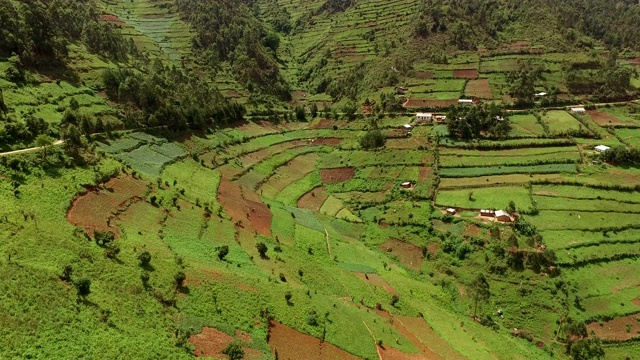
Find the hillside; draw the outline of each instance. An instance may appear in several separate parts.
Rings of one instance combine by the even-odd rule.
[[[640,64],[640,5],[633,1],[453,0],[0,0],[0,325],[0,359],[216,359],[539,360],[635,359],[640,357],[640,225],[640,80],[637,69]]]

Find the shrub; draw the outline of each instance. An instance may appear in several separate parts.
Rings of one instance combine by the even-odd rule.
[[[77,281],[73,284],[76,288],[78,296],[84,298],[90,294],[91,292],[90,285],[91,287],[91,281],[86,278],[82,278]]]
[[[240,360],[244,358],[244,351],[241,346],[237,343],[235,342],[231,342],[226,348],[222,350],[222,354],[224,354],[228,356],[230,360]]]
[[[107,245],[115,239],[115,234],[111,231],[107,231],[95,230],[94,233],[94,237],[97,244]]]
[[[184,282],[186,279],[186,275],[184,272],[180,271],[174,275],[174,279],[177,287],[182,287]]]
[[[268,247],[262,242],[260,242],[256,244],[256,248],[259,254],[262,258],[265,258],[266,254],[267,250],[268,252]]]
[[[369,130],[360,140],[360,144],[362,148],[367,149],[372,149],[381,147],[385,145],[386,139],[385,135],[379,130]]]
[[[219,248],[217,256],[218,256],[219,260],[224,260],[224,258],[228,255],[229,251],[229,247],[226,245],[223,246]]]
[[[138,256],[138,260],[140,261],[140,265],[142,266],[146,266],[149,265],[152,258],[150,253],[148,251],[144,250]]]
[[[119,254],[120,252],[120,248],[119,246],[114,244],[109,244],[111,245],[107,246],[104,253],[105,257],[112,259],[116,258]]]

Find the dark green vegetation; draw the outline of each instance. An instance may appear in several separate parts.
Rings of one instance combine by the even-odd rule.
[[[197,356],[240,358],[308,358],[323,353],[329,357],[395,358],[399,352],[428,359],[619,359],[640,357],[638,257],[640,202],[640,107],[633,101],[638,95],[639,7],[636,2],[595,0],[531,1],[144,0],[52,1],[0,0],[0,151],[39,147],[25,153],[0,156],[0,358],[191,358]],[[446,123],[416,123],[412,107],[447,114]],[[480,209],[504,209],[519,219],[508,223],[477,216]],[[451,106],[460,98],[473,99],[474,105]],[[568,106],[586,106],[585,114],[569,112]],[[595,145],[612,146],[603,155],[593,150]],[[286,344],[312,351],[300,354]]]

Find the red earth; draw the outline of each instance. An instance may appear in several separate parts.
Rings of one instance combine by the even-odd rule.
[[[622,340],[626,340],[634,338],[640,338],[640,322],[636,319],[640,318],[640,313],[636,313],[628,316],[615,318],[606,322],[602,322],[602,327],[599,322],[594,322],[587,325],[588,332],[593,331],[600,339],[609,340],[614,340],[618,341]],[[629,330],[627,333],[627,327]]]
[[[627,124],[605,112],[594,110],[588,110],[587,112],[590,116],[598,125],[604,126],[613,125],[611,126],[619,125],[623,125]]]
[[[270,230],[272,214],[266,205],[255,196],[250,199],[247,199],[248,196],[244,194],[242,188],[238,185],[227,179],[223,178],[220,183],[218,191],[218,198],[220,203],[235,223],[240,222],[242,227],[253,230],[262,235],[270,236]],[[247,191],[247,195],[252,192]]]
[[[118,17],[114,15],[108,14],[103,14],[99,16],[99,20],[104,21],[121,26],[127,25],[126,24],[126,23]]]
[[[460,70],[453,70],[453,76],[454,78],[463,79],[477,79],[478,75],[478,70],[476,69],[462,69]]]
[[[397,292],[381,277],[377,274],[373,274],[355,273],[358,277],[370,285],[382,287],[386,291],[391,294],[397,295]]]
[[[379,249],[384,252],[386,252],[397,257],[401,264],[408,268],[416,271],[421,269],[424,261],[422,249],[416,245],[392,238],[385,242],[379,245]]]
[[[95,230],[112,231],[118,235],[118,229],[109,225],[110,219],[118,212],[125,209],[131,201],[139,200],[139,197],[143,195],[147,189],[147,183],[129,176],[120,176],[112,179],[105,183],[103,189],[91,189],[76,198],[71,205],[68,211],[67,216],[68,221],[72,224],[84,228],[90,235]]]
[[[316,187],[301,197],[300,198],[297,203],[298,208],[307,209],[318,213],[320,209],[328,197],[329,195],[325,192],[323,187]]]
[[[325,169],[320,170],[320,174],[323,182],[326,183],[337,183],[346,181],[354,177],[357,169],[350,167],[345,168]]]
[[[314,146],[326,145],[333,146],[339,145],[343,140],[344,139],[336,138],[316,138],[318,139],[311,140],[309,144],[309,145]]]
[[[228,359],[229,357],[221,352],[234,341],[233,337],[216,329],[204,327],[202,333],[194,335],[189,338],[189,342],[195,347],[193,354],[197,357],[205,357],[221,359]],[[258,350],[246,347],[243,348],[245,354],[244,359],[257,359],[262,357],[262,353]],[[245,336],[243,332],[236,332],[238,338],[243,341],[248,338],[251,342],[251,337]]]
[[[325,360],[329,359],[352,360],[361,359],[329,343],[297,331],[276,321],[271,321],[269,328],[269,344],[275,356],[277,352],[277,358],[281,360],[297,360],[301,359],[310,360]]]

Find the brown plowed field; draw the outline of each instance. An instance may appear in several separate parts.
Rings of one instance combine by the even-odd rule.
[[[432,71],[426,71],[422,72],[416,72],[415,74],[415,78],[419,79],[424,80],[432,79],[434,75],[434,72]]]
[[[197,357],[204,357],[220,359],[228,359],[229,357],[221,352],[234,341],[233,337],[216,329],[204,327],[202,333],[194,335],[189,338],[189,342],[195,347],[193,354]],[[261,358],[263,354],[258,350],[246,347],[243,348],[245,354],[244,359],[257,359]],[[244,337],[238,336],[238,338],[244,341]]]
[[[417,346],[426,354],[432,354],[437,353],[439,357],[429,357],[429,359],[435,359],[442,358],[454,360],[467,360],[459,353],[440,337],[422,317],[393,316],[394,318],[400,325],[408,330],[419,342],[423,346]],[[408,338],[415,342],[412,337]],[[427,346],[427,350],[423,349]]]
[[[355,273],[357,276],[368,284],[381,287],[391,294],[393,294],[397,295],[397,292],[381,277],[377,274],[373,274]]]
[[[274,354],[277,350],[278,359],[283,360],[298,360],[302,359],[309,360],[327,360],[331,359],[342,360],[356,360],[360,358],[341,349],[332,344],[299,332],[291,328],[276,321],[271,321],[269,329],[269,344]]]
[[[338,138],[319,138],[313,140],[309,142],[309,145],[314,146],[326,145],[331,146],[335,146],[340,144],[343,140],[344,139]]]
[[[114,15],[108,14],[104,14],[99,16],[99,20],[104,21],[121,26],[125,26],[126,24],[125,22],[118,17]]]
[[[478,98],[485,99],[493,99],[492,94],[488,79],[480,79],[476,80],[470,80],[467,84],[465,91],[465,95]]]
[[[268,208],[264,203],[256,201],[255,197],[251,200],[245,198],[241,187],[227,179],[223,178],[220,183],[218,191],[218,198],[220,203],[231,218],[233,222],[242,221],[242,227],[257,231],[258,234],[270,236],[270,230],[272,214]]]
[[[250,153],[248,153],[239,157],[239,160],[244,167],[247,167],[263,161],[270,157],[274,155],[282,152],[286,150],[302,146],[306,144],[303,140],[296,140],[294,141],[286,142],[274,145],[268,148],[261,149]]]
[[[614,340],[618,341],[631,339],[634,338],[640,338],[640,322],[636,319],[640,318],[640,312],[626,317],[620,317],[604,322],[602,326],[597,322],[590,323],[587,327],[588,332],[593,331],[600,339],[607,340]],[[627,327],[629,327],[629,332],[627,332]]]
[[[391,239],[379,245],[379,249],[384,252],[391,254],[397,257],[401,264],[408,268],[416,271],[421,269],[424,261],[422,249],[415,245],[410,243],[407,243],[397,239]]]
[[[109,227],[108,220],[115,212],[126,207],[129,200],[135,199],[143,195],[147,189],[147,185],[144,181],[135,179],[129,176],[124,176],[110,179],[105,185],[106,190],[92,190],[74,200],[67,214],[67,218],[70,223],[83,228],[92,235],[94,230],[99,230],[112,231],[117,234],[118,232],[115,227]]]
[[[304,195],[298,200],[297,204],[298,208],[307,209],[318,213],[320,209],[328,197],[329,195],[325,192],[324,187],[316,187]]]
[[[477,79],[478,75],[478,70],[476,69],[463,69],[461,70],[453,70],[453,74],[454,78],[463,79]]]
[[[355,175],[357,169],[349,167],[347,168],[324,169],[320,170],[320,174],[323,182],[326,183],[337,183],[346,181],[352,179]]]
[[[588,110],[587,112],[592,119],[600,126],[608,126],[625,125],[628,124],[616,118],[605,112],[594,110]]]

